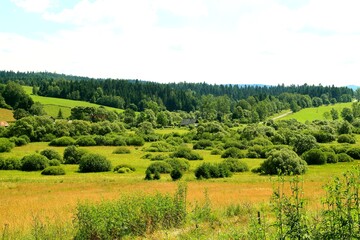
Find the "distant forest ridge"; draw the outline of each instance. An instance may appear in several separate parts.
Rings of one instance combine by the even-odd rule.
[[[180,110],[189,112],[199,109],[199,105],[204,103],[204,97],[209,96],[215,97],[226,96],[234,104],[243,99],[253,98],[257,102],[268,100],[277,99],[284,100],[288,103],[294,102],[301,106],[301,100],[300,95],[306,95],[311,98],[320,97],[324,100],[343,102],[354,96],[353,89],[346,87],[341,87],[316,85],[294,85],[286,86],[283,84],[275,86],[261,85],[250,85],[235,84],[217,85],[205,83],[189,83],[185,82],[175,83],[160,83],[137,80],[115,79],[99,79],[46,72],[24,72],[0,71],[0,83],[5,84],[10,81],[14,81],[24,85],[34,86],[34,93],[43,96],[54,97],[86,101],[119,108],[135,108],[140,111],[146,108],[146,102],[152,101],[170,111]]]

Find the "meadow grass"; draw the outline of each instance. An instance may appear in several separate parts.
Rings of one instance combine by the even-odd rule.
[[[56,118],[60,109],[61,109],[63,113],[63,117],[66,118],[70,116],[70,114],[71,108],[79,106],[86,107],[93,107],[97,108],[101,106],[101,105],[96,104],[83,101],[80,101],[67,99],[48,97],[33,95],[32,92],[32,87],[28,86],[23,86],[23,90],[24,89],[26,93],[30,95],[34,102],[40,102],[43,106],[44,104],[44,109],[48,115],[49,115]],[[114,108],[112,107],[104,106],[105,108],[106,109],[110,111],[114,111],[118,113],[123,112],[123,109]]]
[[[308,108],[302,109],[299,111],[295,113],[290,114],[282,118],[279,118],[279,120],[284,120],[295,119],[299,121],[304,123],[307,121],[313,122],[311,121],[315,120],[330,120],[332,119],[327,119],[324,117],[324,113],[327,112],[331,113],[330,112],[332,108],[333,108],[338,111],[339,115],[340,119],[341,118],[340,114],[342,110],[342,109],[346,107],[351,108],[352,103],[351,102],[347,103],[339,103],[332,105],[316,107],[317,108]]]
[[[4,121],[11,122],[15,121],[15,120],[13,116],[12,110],[11,110],[0,108],[0,121]]]

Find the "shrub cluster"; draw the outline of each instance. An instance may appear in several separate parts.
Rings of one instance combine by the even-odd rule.
[[[130,165],[126,164],[119,164],[121,165],[117,165],[114,169],[113,171],[115,172],[122,173],[128,172],[132,172],[136,171],[136,168]]]
[[[49,160],[57,160],[61,162],[62,160],[62,156],[56,151],[52,149],[45,149],[41,151],[40,154],[44,156]]]
[[[225,160],[224,159],[223,164],[227,165],[227,166],[231,172],[242,172],[249,171],[249,169],[248,165],[244,162],[238,159],[230,158],[229,158]]]
[[[206,163],[202,163],[202,164],[198,166],[195,170],[195,177],[198,179],[220,178],[230,177],[231,176],[231,172],[228,166],[229,165],[227,165],[223,163],[216,164]]]
[[[308,151],[304,153],[303,152],[302,158],[306,161],[308,165],[319,165],[326,164],[327,160],[327,157],[325,153],[319,149],[312,149]]]
[[[24,171],[37,171],[42,170],[49,166],[49,161],[45,156],[38,154],[33,154],[25,156],[22,159],[22,165],[21,170]]]
[[[338,136],[338,143],[347,143],[352,144],[356,143],[356,141],[355,139],[352,135],[348,134],[342,134]]]
[[[239,148],[233,147],[229,147],[231,148],[226,149],[222,155],[221,154],[221,158],[244,158],[245,156],[245,155]]]
[[[77,164],[79,163],[81,158],[87,152],[83,149],[81,149],[73,145],[71,146],[67,146],[69,147],[65,148],[63,155],[64,163],[67,164]]]
[[[193,149],[208,149],[212,147],[213,147],[213,142],[209,140],[200,140],[198,141],[193,145]]]
[[[15,145],[15,144],[8,139],[6,138],[0,138],[0,153],[3,152],[10,152],[13,147],[14,149]]]
[[[175,147],[171,144],[167,142],[160,141],[158,142],[153,143],[145,150],[148,152],[170,152],[175,150]]]
[[[111,171],[111,162],[104,156],[97,154],[91,153],[87,153],[82,156],[80,160],[79,167],[79,171],[82,172],[102,172]]]
[[[40,173],[43,175],[65,175],[65,171],[62,167],[58,166],[51,166],[46,168]]]
[[[203,157],[199,154],[193,151],[189,148],[185,146],[180,146],[176,151],[171,154],[170,153],[170,157],[175,158],[184,158],[190,160],[203,160]]]
[[[74,144],[75,142],[75,140],[71,137],[66,136],[58,138],[52,140],[49,144],[51,146],[69,146]]]
[[[346,152],[346,154],[353,158],[354,159],[359,160],[360,158],[360,147],[355,147],[348,149]]]
[[[21,170],[22,164],[21,160],[17,158],[13,157],[8,157],[10,158],[0,158],[0,170]]]

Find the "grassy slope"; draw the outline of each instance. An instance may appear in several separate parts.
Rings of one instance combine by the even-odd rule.
[[[12,110],[4,109],[0,108],[0,121],[4,121],[11,122],[15,121],[15,118],[14,120]]]
[[[23,86],[24,89],[26,93],[30,95],[34,102],[39,102],[44,105],[44,108],[47,114],[53,117],[57,117],[57,116],[59,109],[61,109],[63,114],[63,117],[66,118],[70,116],[71,107],[72,108],[77,106],[90,107],[98,107],[102,106],[97,104],[81,101],[79,101],[66,99],[47,97],[32,95],[32,87],[28,86]],[[109,110],[118,112],[122,112],[124,110],[105,106],[106,109]]]
[[[326,112],[330,112],[332,108],[336,109],[339,113],[339,118],[340,116],[341,110],[346,107],[352,108],[351,107],[352,103],[338,103],[338,104],[326,106],[322,106],[317,108],[309,108],[303,109],[298,112],[290,114],[280,119],[283,120],[292,119],[296,119],[301,122],[311,121],[316,120],[326,120],[324,116],[325,111]]]

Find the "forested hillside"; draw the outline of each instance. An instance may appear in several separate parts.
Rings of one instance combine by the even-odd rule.
[[[289,86],[280,85],[276,86],[263,86],[213,85],[205,83],[171,83],[165,84],[135,80],[105,79],[98,79],[43,72],[38,73],[32,72],[27,73],[6,71],[0,71],[0,82],[6,84],[11,81],[24,85],[33,86],[33,94],[37,95],[87,101],[107,106],[138,111],[150,109],[156,114],[162,111],[181,111],[194,113],[198,119],[223,121],[227,120],[237,120],[244,123],[261,121],[274,114],[289,108],[294,112],[304,108],[332,104],[339,102],[350,102],[353,96],[353,90],[345,87],[304,85],[300,86],[293,85]]]

